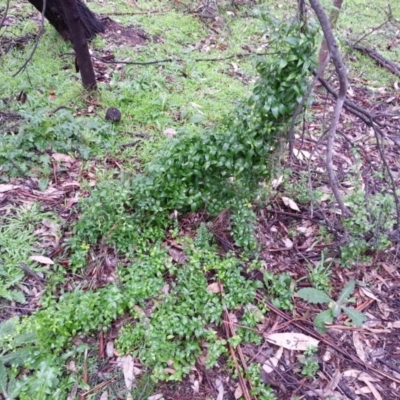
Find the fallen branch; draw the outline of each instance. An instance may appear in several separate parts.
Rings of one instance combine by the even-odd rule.
[[[370,48],[362,46],[356,45],[351,45],[349,42],[349,46],[353,49],[361,52],[366,55],[372,59],[380,66],[388,70],[394,74],[400,77],[400,66],[384,57],[376,51]]]

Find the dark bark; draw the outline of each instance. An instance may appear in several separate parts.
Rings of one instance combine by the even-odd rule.
[[[86,89],[93,90],[97,89],[96,81],[87,40],[84,32],[83,25],[78,7],[78,0],[59,0],[62,6],[64,13],[66,23],[69,28],[70,38],[74,48],[76,56],[76,61],[80,71],[83,85]]]
[[[65,40],[72,41],[72,40],[65,14],[62,5],[62,1],[58,0],[46,0],[46,4],[45,17],[49,22]],[[96,35],[96,34],[104,32],[104,28],[103,24],[85,4],[80,0],[76,0],[77,8],[85,38],[89,40],[93,39]],[[38,11],[42,12],[43,6],[43,0],[28,0]]]

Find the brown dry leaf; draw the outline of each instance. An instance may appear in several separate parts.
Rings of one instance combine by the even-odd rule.
[[[169,138],[173,138],[177,133],[175,129],[171,128],[166,128],[163,132],[166,137]]]
[[[212,293],[216,294],[217,293],[223,292],[223,287],[219,282],[215,282],[209,285],[208,284],[207,290]]]
[[[287,197],[283,196],[282,199],[282,200],[285,205],[293,210],[301,212],[300,211],[300,210],[296,203],[296,202],[291,199]]]
[[[379,299],[373,294],[369,288],[365,287],[361,287],[359,288],[362,293],[366,296],[377,301],[379,301]]]
[[[283,238],[282,240],[284,243],[286,248],[289,249],[293,248],[293,242],[288,238]]]
[[[241,387],[240,384],[236,387],[235,393],[234,391],[234,395],[235,399],[239,399],[243,396],[243,392]]]
[[[76,372],[78,371],[76,365],[75,361],[73,360],[71,360],[68,364],[67,368],[69,371]]]
[[[215,381],[215,386],[218,392],[217,400],[223,400],[224,393],[224,389],[222,381],[218,377]]]
[[[196,379],[196,381],[195,379],[191,386],[192,388],[194,393],[199,393],[199,384],[200,386],[199,380]]]
[[[350,369],[346,371],[343,374],[344,377],[359,379],[361,378],[361,380],[366,379],[371,382],[379,382],[379,379],[373,377],[367,373],[359,370],[354,369]]]
[[[278,179],[273,179],[272,182],[272,186],[275,190],[277,188],[283,183],[284,179],[283,175],[282,175],[277,178]]]
[[[108,358],[110,358],[114,356],[114,343],[112,341],[108,341],[110,342],[107,342],[106,347],[106,354]]]
[[[99,400],[108,400],[108,392],[106,389],[102,394]]]
[[[338,370],[336,370],[333,375],[330,381],[326,387],[325,389],[327,390],[334,391],[338,385],[341,379],[343,374]]]
[[[43,256],[38,255],[34,255],[29,257],[30,259],[37,262],[41,264],[50,265],[54,265],[54,263],[50,258]]]
[[[174,247],[170,247],[168,251],[169,255],[171,256],[172,260],[180,264],[183,264],[187,262],[187,257],[185,253],[179,248]]]
[[[163,394],[155,394],[157,395],[153,395],[149,397],[148,396],[148,400],[159,400],[163,399]]]
[[[171,375],[175,373],[176,371],[175,369],[171,368],[164,368],[162,371],[165,373],[171,374]]]
[[[366,361],[366,354],[363,346],[360,339],[360,335],[359,332],[355,331],[353,333],[353,343],[356,350],[356,352],[359,358],[364,362]]]
[[[398,321],[393,321],[391,324],[392,327],[398,329],[400,328],[400,320]]]
[[[286,332],[284,333],[274,333],[267,336],[266,339],[268,342],[287,349],[292,350],[298,350],[303,351],[307,350],[310,346],[317,347],[319,343],[319,341],[309,336],[300,333],[292,332]]]
[[[7,184],[0,184],[0,193],[4,193],[12,190],[17,187],[15,185]]]
[[[382,400],[382,398],[380,394],[373,384],[372,383],[367,377],[362,377],[364,378],[359,378],[359,380],[363,381],[368,387],[371,392],[375,398],[377,400]]]
[[[265,372],[268,373],[268,374],[273,372],[278,364],[279,360],[280,360],[283,353],[283,347],[279,347],[275,355],[266,360],[262,367]]]
[[[121,361],[124,378],[126,387],[129,391],[131,389],[135,380],[134,369],[134,363],[133,359],[131,355],[129,355],[121,357],[120,361]]]
[[[391,275],[393,276],[393,274],[397,271],[397,267],[396,265],[392,265],[390,266],[385,263],[382,263],[381,265],[385,270],[387,272]]]
[[[52,156],[51,156],[54,161],[61,162],[71,163],[72,162],[76,160],[72,157],[66,154],[60,153],[53,153]]]

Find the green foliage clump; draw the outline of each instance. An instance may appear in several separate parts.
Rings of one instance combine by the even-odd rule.
[[[369,261],[368,252],[372,250],[377,251],[386,249],[391,243],[387,233],[393,229],[396,219],[393,212],[394,208],[394,198],[388,193],[378,193],[365,197],[365,192],[358,190],[345,199],[347,205],[353,214],[344,220],[344,225],[349,235],[349,241],[346,245],[341,247],[341,257],[343,265],[350,267],[360,262]]]
[[[44,212],[36,203],[31,206],[18,209],[13,208],[9,209],[9,215],[0,216],[0,298],[21,303],[25,303],[25,297],[22,290],[17,289],[24,277],[24,272],[21,266],[22,261],[33,271],[38,271],[37,266],[29,257],[43,251],[38,245],[38,239],[34,234],[35,230],[40,226],[43,220],[53,220],[54,216],[52,213]]]
[[[274,153],[281,136],[285,134],[285,130],[307,87],[310,67],[313,63],[315,32],[301,33],[298,25],[292,24],[284,28],[273,25],[271,29],[271,47],[279,50],[273,60],[263,57],[257,58],[256,67],[259,77],[249,98],[239,102],[234,112],[226,117],[219,126],[197,131],[181,131],[174,138],[167,140],[165,144],[143,168],[143,172],[119,189],[114,184],[101,186],[83,206],[83,216],[74,231],[79,235],[77,248],[82,244],[95,242],[107,232],[107,239],[127,249],[127,245],[136,246],[135,238],[152,237],[148,232],[149,227],[165,228],[169,224],[168,215],[175,210],[185,213],[191,210],[204,209],[214,216],[223,209],[231,209],[233,213],[233,230],[238,245],[248,251],[256,249],[256,241],[253,234],[255,217],[250,208],[243,206],[255,198],[260,182],[270,177]]]
[[[33,111],[22,110],[20,113],[25,122],[19,129],[17,133],[0,134],[0,165],[2,166],[0,180],[6,180],[15,176],[29,176],[48,175],[51,171],[51,153],[76,153],[86,160],[94,151],[95,147],[101,146],[105,143],[110,143],[111,132],[110,125],[95,118],[75,118],[70,111],[62,110],[53,115],[47,115],[44,110],[37,109]]]
[[[293,281],[289,274],[285,273],[282,273],[277,276],[270,272],[264,272],[264,282],[268,292],[271,296],[275,296],[270,300],[276,307],[289,310],[293,310],[293,304],[292,300],[293,294]]]
[[[88,250],[100,240],[113,245],[131,261],[118,266],[118,281],[95,291],[78,289],[61,295],[57,301],[51,294],[43,298],[41,309],[27,319],[21,330],[25,332],[32,331],[36,334],[35,357],[18,366],[30,370],[33,377],[46,373],[44,398],[57,386],[61,371],[54,368],[54,360],[60,356],[73,338],[81,334],[90,334],[100,328],[105,330],[121,315],[130,312],[135,322],[122,328],[118,343],[120,351],[134,354],[152,370],[155,379],[180,380],[201,355],[205,357],[207,367],[212,367],[226,350],[225,341],[217,335],[224,311],[244,310],[243,326],[253,327],[263,317],[248,305],[253,303],[259,283],[251,281],[242,275],[240,261],[231,255],[221,258],[216,255],[205,228],[200,228],[196,240],[197,246],[187,246],[185,253],[187,260],[181,265],[172,264],[166,252],[158,244],[164,236],[165,228],[172,224],[169,215],[176,210],[181,213],[203,209],[213,216],[226,208],[232,211],[232,229],[237,245],[250,252],[256,249],[254,234],[256,216],[249,205],[256,195],[260,182],[270,177],[276,148],[306,88],[314,50],[314,33],[303,34],[295,24],[285,28],[273,26],[270,33],[270,45],[278,50],[272,60],[261,57],[255,61],[259,77],[249,98],[239,102],[234,113],[223,118],[220,126],[189,132],[182,131],[165,143],[143,167],[142,173],[124,182],[103,182],[90,197],[82,202],[82,215],[70,239],[72,254],[70,259],[73,271],[84,267]],[[99,144],[108,133],[102,124],[89,128],[83,119],[77,132],[74,119],[67,113],[60,113],[54,120],[41,116],[31,116],[27,142],[18,133],[6,139],[14,142],[15,148],[24,148],[25,173],[31,173],[31,157],[41,157],[44,164],[49,161],[49,151],[69,152],[80,151],[83,156],[88,155],[92,144]],[[272,391],[261,384],[258,366],[250,366],[249,374],[254,384],[255,394],[273,400]],[[288,280],[283,278],[272,289],[279,293],[284,307],[288,307]],[[258,341],[254,336],[238,331],[237,341]],[[7,153],[0,153],[0,159],[9,164],[8,172],[13,165]],[[149,243],[154,243],[149,252]]]
[[[135,353],[143,363],[152,368],[154,377],[163,380],[180,380],[183,375],[188,373],[190,368],[201,354],[205,355],[207,367],[212,367],[226,350],[226,342],[218,337],[215,327],[221,324],[222,313],[223,309],[233,310],[254,300],[257,284],[246,280],[240,273],[237,260],[232,257],[221,259],[211,252],[197,250],[194,246],[187,249],[188,261],[181,267],[174,270],[169,268],[170,273],[174,273],[174,280],[167,292],[161,293],[158,288],[157,307],[151,315],[146,316],[144,312],[135,311],[133,315],[136,320],[134,324],[127,325],[121,330],[118,342],[119,350],[124,353]],[[125,286],[130,299],[138,299],[137,290],[141,291],[140,285],[144,286],[142,277],[135,276],[139,269],[126,270],[124,278]],[[219,293],[214,293],[208,289],[206,274],[213,273],[216,282],[220,282],[224,292],[223,296]],[[153,293],[148,293],[149,298]],[[128,308],[132,309],[133,303]]]
[[[318,372],[319,368],[318,360],[316,356],[318,349],[317,347],[309,347],[302,355],[298,356],[298,359],[301,365],[301,373],[303,376],[310,377],[315,377],[317,372]]]

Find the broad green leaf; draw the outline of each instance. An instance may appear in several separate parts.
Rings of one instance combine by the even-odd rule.
[[[325,303],[330,303],[332,300],[326,293],[320,290],[313,288],[302,288],[304,289],[300,289],[297,293],[299,297],[308,302],[316,304]]]
[[[364,322],[368,319],[364,314],[355,309],[351,307],[343,307],[344,312],[345,312],[350,319],[351,319],[355,326],[360,327],[361,327]]]
[[[18,321],[18,317],[13,317],[5,321],[0,324],[0,341],[5,339],[6,337],[11,335],[15,332],[17,325]]]
[[[7,371],[3,363],[0,363],[0,393],[4,394],[3,395],[7,396],[7,384],[8,376]]]
[[[26,299],[23,293],[23,292],[16,290],[12,290],[14,291],[10,291],[11,296],[13,300],[17,302],[22,304],[26,302]]]
[[[332,323],[334,318],[330,309],[328,309],[318,314],[314,320],[314,324],[316,328],[319,333],[326,333],[327,331],[326,324],[330,324]]]
[[[16,365],[23,365],[26,360],[32,353],[33,348],[31,347],[24,347],[13,352],[0,357],[0,363],[4,363],[4,364],[8,363]]]
[[[341,305],[348,301],[348,300],[354,291],[355,287],[355,282],[354,280],[350,280],[344,287],[337,301],[338,304]]]
[[[272,107],[271,110],[272,113],[275,118],[277,118],[279,114],[279,108],[277,107]]]

